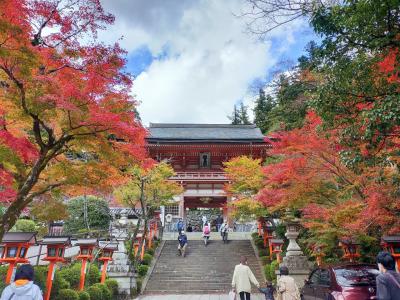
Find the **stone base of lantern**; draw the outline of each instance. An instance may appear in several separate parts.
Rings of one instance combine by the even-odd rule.
[[[296,256],[287,256],[283,258],[283,262],[279,265],[288,267],[289,271],[289,276],[293,277],[295,280],[298,287],[301,288],[304,286],[304,280],[308,278],[310,271],[312,267],[309,262],[307,257],[303,255],[300,255]],[[279,277],[279,269],[277,272],[277,276]]]

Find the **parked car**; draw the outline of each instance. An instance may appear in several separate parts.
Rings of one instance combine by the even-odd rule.
[[[355,263],[335,266],[320,267],[313,271],[311,273],[304,286],[301,291],[302,300],[365,300],[376,299],[376,277],[379,273],[377,266],[368,264],[358,264]]]

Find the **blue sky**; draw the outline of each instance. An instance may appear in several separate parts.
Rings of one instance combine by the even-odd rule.
[[[316,38],[305,21],[297,20],[273,31],[261,42],[257,37],[246,32],[246,21],[234,15],[243,9],[244,0],[232,0],[228,2],[216,0],[134,0],[102,1],[106,9],[115,15],[116,19],[115,25],[99,36],[107,42],[119,41],[128,52],[128,61],[127,68],[135,77],[132,94],[140,102],[139,111],[146,126],[150,122],[228,123],[226,116],[230,114],[235,103],[242,101],[251,108],[255,98],[253,84],[270,81],[276,72],[283,72],[303,54],[306,44]]]

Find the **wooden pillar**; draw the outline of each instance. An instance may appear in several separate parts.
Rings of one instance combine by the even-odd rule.
[[[79,291],[82,291],[84,288],[86,272],[87,262],[87,258],[83,258],[82,260],[81,273],[79,287]]]
[[[5,282],[6,284],[10,284],[14,270],[16,266],[16,263],[14,262],[10,262],[9,265],[6,277],[6,281]]]
[[[50,300],[51,291],[54,278],[55,268],[55,262],[51,260],[49,266],[48,271],[46,285],[46,289],[45,300]]]
[[[100,283],[104,284],[106,278],[106,274],[107,270],[108,260],[104,260],[103,262],[102,271],[101,279]]]

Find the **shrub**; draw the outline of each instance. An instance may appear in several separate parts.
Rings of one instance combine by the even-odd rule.
[[[260,256],[260,261],[261,259],[262,265],[264,265],[269,264],[271,261],[269,257],[270,256]]]
[[[94,286],[90,286],[87,290],[88,294],[90,295],[90,299],[93,300],[102,300],[102,291],[99,287],[92,285]]]
[[[268,254],[267,252],[269,252],[265,249],[259,249],[258,253],[260,257],[265,256],[269,255]]]
[[[279,264],[278,261],[275,260],[271,262],[270,267],[270,276],[272,281],[275,281],[277,277],[275,271],[279,268]]]
[[[268,264],[264,266],[264,271],[265,277],[268,281],[272,281],[272,280],[270,272],[270,264]]]
[[[105,285],[110,289],[108,290],[112,291],[113,296],[117,296],[118,294],[118,288],[119,286],[117,281],[112,279],[108,279],[105,281]]]
[[[144,277],[146,275],[149,268],[147,265],[141,265],[137,267],[137,271],[139,275],[139,276]]]
[[[98,266],[92,263],[88,267],[88,272],[86,276],[87,276],[86,278],[88,286],[90,286],[94,284],[99,283],[100,279],[100,272]]]
[[[90,296],[88,292],[84,291],[80,291],[79,293],[78,291],[79,299],[80,300],[90,300]]]
[[[150,248],[146,250],[146,253],[153,256],[155,251],[153,250],[155,249]]]
[[[73,289],[77,289],[79,285],[80,277],[81,263],[75,263],[75,264],[68,266],[62,268],[58,273],[63,279],[69,283],[71,288]]]
[[[136,292],[139,294],[141,292],[142,284],[142,280],[139,278],[137,278],[136,281]]]
[[[15,225],[12,229],[12,231],[25,232],[35,232],[36,230],[36,225],[34,221],[33,220],[25,219],[20,219],[16,221]]]
[[[66,281],[63,277],[56,273],[58,272],[56,271],[55,275],[51,292],[51,299],[58,299],[58,297],[57,297],[60,290],[65,289],[70,289],[71,287],[68,281]]]
[[[253,232],[251,235],[252,239],[255,240],[259,237],[258,232]]]
[[[153,258],[153,256],[149,254],[145,254],[143,258],[142,263],[144,265],[150,265],[151,262]]]
[[[109,289],[105,284],[97,283],[92,286],[100,289],[101,291],[101,296],[102,294],[101,300],[112,300],[112,293]]]
[[[46,284],[48,268],[47,266],[37,266],[35,267],[34,268],[34,283],[39,286],[44,295],[46,292]],[[53,287],[52,291],[54,289]],[[54,286],[54,281],[53,284]]]
[[[256,238],[254,242],[257,247],[257,248],[261,249],[264,248],[264,243],[262,238]]]
[[[79,298],[78,294],[75,290],[69,289],[63,289],[59,291],[57,298],[59,300],[79,300]]]
[[[0,296],[3,290],[7,285],[5,282],[6,278],[6,275],[8,270],[8,266],[0,266]]]

